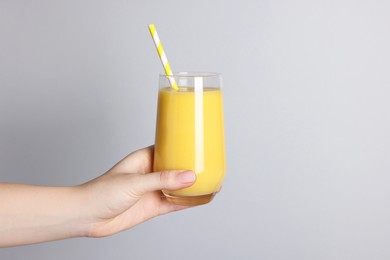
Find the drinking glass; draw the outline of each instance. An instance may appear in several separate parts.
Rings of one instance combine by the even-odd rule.
[[[159,81],[158,103],[154,159],[154,171],[178,169],[176,170],[193,170],[196,174],[196,182],[190,187],[175,191],[167,190],[162,191],[168,201],[176,204],[189,206],[205,204],[211,201],[220,189],[226,172],[223,112],[223,102],[221,86],[222,80],[221,74],[215,73],[201,73],[179,72],[169,76],[160,74]],[[178,84],[178,91],[171,87],[173,80]]]

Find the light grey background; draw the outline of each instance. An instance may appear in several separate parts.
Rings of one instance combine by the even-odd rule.
[[[148,23],[155,23],[174,70],[217,71],[224,75],[225,117],[228,171],[223,190],[211,204],[157,218],[112,237],[100,239],[74,239],[0,250],[0,259],[301,259],[390,259],[390,212],[389,208],[390,160],[390,50],[390,2],[377,0],[290,1],[286,0],[236,1],[186,1],[64,0],[52,1],[0,0],[0,176],[3,181],[50,185],[75,185],[100,175],[131,151],[152,144],[154,140],[157,81],[162,69],[147,28]]]

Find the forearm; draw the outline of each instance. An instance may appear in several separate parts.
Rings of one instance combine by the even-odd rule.
[[[53,187],[0,183],[0,247],[13,246],[75,237],[84,236],[86,228],[85,214],[83,214],[84,202],[80,187]]]

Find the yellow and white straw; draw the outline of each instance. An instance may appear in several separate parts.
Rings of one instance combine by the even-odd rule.
[[[177,90],[179,89],[175,80],[174,77],[172,77],[173,74],[169,63],[167,59],[166,55],[161,42],[158,35],[154,24],[150,24],[149,27],[150,32],[155,44],[159,56],[164,68],[166,75],[169,76],[168,78],[173,89]]]

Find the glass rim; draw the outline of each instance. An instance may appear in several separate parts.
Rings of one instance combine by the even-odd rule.
[[[165,78],[172,77],[192,78],[201,77],[205,78],[210,77],[217,77],[221,76],[221,73],[215,72],[207,72],[189,71],[180,71],[176,72],[176,71],[171,74],[173,75],[159,74],[160,78],[163,77]]]

